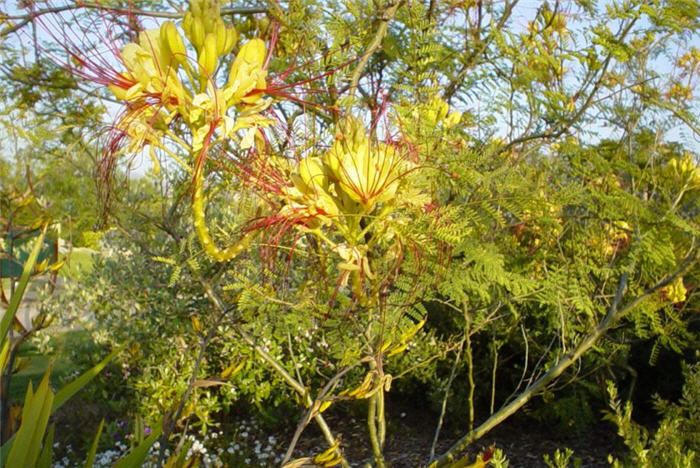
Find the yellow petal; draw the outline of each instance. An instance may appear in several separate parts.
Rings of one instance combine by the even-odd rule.
[[[233,88],[235,94],[235,98],[240,99],[253,89],[257,87],[265,87],[264,80],[265,74],[262,69],[266,53],[265,43],[260,39],[256,38],[247,42],[240,50],[230,69],[228,85]]]

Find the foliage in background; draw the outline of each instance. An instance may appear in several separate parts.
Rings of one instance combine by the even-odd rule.
[[[634,385],[633,348],[654,364],[662,348],[692,356],[697,347],[697,312],[698,156],[687,135],[698,135],[696,84],[700,57],[691,44],[697,38],[698,5],[690,1],[541,2],[314,2],[273,2],[254,13],[233,4],[230,16],[243,42],[256,36],[275,46],[266,68],[275,131],[266,133],[265,151],[290,160],[275,168],[287,178],[304,178],[299,160],[324,157],[333,140],[339,110],[391,128],[392,143],[420,166],[412,174],[412,192],[397,191],[397,202],[382,199],[377,206],[396,208],[408,197],[421,200],[407,222],[392,212],[387,218],[395,237],[364,252],[320,247],[343,244],[335,231],[329,244],[315,232],[272,225],[232,262],[210,262],[196,239],[235,244],[250,219],[267,221],[316,197],[317,207],[328,208],[322,193],[331,187],[318,175],[286,187],[285,196],[261,194],[238,170],[247,157],[236,138],[206,164],[184,151],[176,154],[186,163],[178,167],[169,154],[154,152],[162,172],[126,183],[122,170],[113,175],[110,220],[120,231],[103,234],[98,244],[108,252],[86,282],[91,292],[75,300],[94,311],[93,334],[102,343],[129,342],[121,360],[135,414],[153,424],[163,412],[177,414],[181,433],[193,427],[206,432],[240,398],[253,402],[262,414],[278,416],[274,408],[291,399],[288,384],[296,382],[301,405],[294,416],[303,420],[328,404],[346,405],[342,388],[361,394],[368,375],[372,390],[387,382],[368,364],[381,362],[397,339],[406,350],[392,354],[380,372],[393,376],[393,387],[431,400],[442,421],[461,427],[468,435],[450,451],[453,456],[537,395],[542,397],[536,417],[570,427],[596,415],[583,411],[603,393],[602,376],[631,381],[629,393],[646,391]],[[101,108],[92,97],[112,98],[103,90],[69,77],[46,60],[21,60],[24,50],[12,40],[10,23],[0,27],[4,68],[5,129],[17,140],[14,164],[1,164],[3,178],[17,178],[26,163],[42,171],[57,210],[78,219],[73,240],[95,245],[90,232],[99,218],[94,199],[72,197],[72,191],[89,185],[99,147],[93,138]],[[412,239],[423,255],[406,255],[400,269],[387,276],[379,295],[392,304],[412,304],[394,309],[397,328],[386,335],[354,300],[374,294],[372,280],[336,284],[340,272],[386,271],[395,238]],[[189,28],[191,62],[213,74],[218,55],[224,71],[235,57],[211,53]],[[188,222],[192,181],[203,189],[209,233],[205,236]],[[165,122],[186,140],[202,127],[186,114]],[[275,78],[299,85],[288,90],[295,100],[274,92]],[[54,161],[66,146],[62,159],[79,169],[69,178]],[[409,341],[400,338],[425,318],[426,323]],[[163,7],[145,2],[140,6],[150,27],[149,11]],[[337,392],[322,389],[344,371]],[[74,27],[91,16],[64,16]],[[102,19],[121,20],[106,7]],[[365,222],[383,211],[366,210]],[[324,178],[333,166],[323,159]],[[206,80],[192,80],[201,93]],[[435,457],[441,467],[450,457]],[[383,338],[395,341],[384,350]]]
[[[630,452],[627,456],[620,460],[610,456],[609,460],[614,468],[629,467],[650,467],[673,466],[690,468],[697,465],[698,450],[700,446],[698,442],[698,431],[700,422],[697,411],[699,394],[700,367],[697,365],[687,366],[684,370],[685,383],[683,387],[683,395],[678,403],[670,403],[657,397],[655,404],[662,418],[654,433],[650,434],[648,429],[632,420],[632,408],[629,402],[622,405],[617,394],[617,390],[612,382],[607,383],[611,411],[606,413],[606,418],[614,423]]]

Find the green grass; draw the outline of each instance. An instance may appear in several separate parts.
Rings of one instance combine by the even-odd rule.
[[[73,248],[67,257],[66,262],[60,269],[58,273],[61,277],[74,281],[78,281],[93,270],[94,258],[98,251],[86,248]],[[2,278],[2,287],[6,294],[9,295],[10,287],[10,278]]]
[[[33,382],[35,388],[48,368],[52,365],[51,382],[55,389],[77,367],[70,361],[69,354],[63,350],[75,348],[80,340],[89,339],[87,331],[71,330],[52,333],[50,342],[54,352],[50,355],[42,355],[37,348],[28,343],[21,344],[16,358],[22,361],[23,370],[13,375],[10,384],[10,400],[23,400],[29,381]],[[91,272],[94,264],[93,257],[98,253],[94,250],[83,248],[74,248],[71,253],[65,265],[59,270],[59,274],[66,279],[76,281]],[[6,294],[9,295],[10,287],[10,278],[2,278],[2,286]]]
[[[23,401],[28,384],[31,380],[35,388],[49,367],[53,364],[51,375],[51,383],[55,390],[59,387],[76,367],[64,350],[72,348],[78,341],[89,339],[88,332],[81,330],[71,330],[54,333],[51,338],[51,343],[55,352],[49,355],[43,355],[31,344],[26,343],[21,346],[17,356],[28,363],[27,367],[13,376],[10,385],[10,401]]]
[[[94,262],[94,257],[98,252],[94,250],[85,248],[73,248],[65,264],[59,271],[59,275],[67,279],[74,280],[74,281],[78,280],[83,276],[88,274],[92,271]]]

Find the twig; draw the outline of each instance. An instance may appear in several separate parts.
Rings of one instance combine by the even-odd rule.
[[[371,396],[368,402],[368,415],[367,420],[371,446],[374,457],[374,460],[378,468],[384,468],[386,467],[383,456],[381,446],[377,432],[377,400],[380,389]],[[381,382],[380,385],[384,385]]]
[[[184,17],[185,11],[171,12],[146,10],[118,7],[114,7],[96,2],[76,2],[74,4],[32,11],[24,15],[3,15],[4,20],[20,20],[19,22],[7,27],[0,32],[0,37],[4,37],[17,31],[41,16],[48,14],[56,14],[68,11],[80,9],[97,9],[114,13],[153,17],[157,18],[176,19]],[[268,12],[268,7],[242,7],[221,9],[221,16],[238,14],[241,15],[250,15]]]
[[[466,349],[465,355],[467,363],[467,374],[469,386],[468,395],[468,417],[469,431],[473,430],[475,416],[474,399],[475,388],[474,373],[473,352],[471,338],[471,318],[468,313],[466,304],[464,304],[465,331]]]
[[[434,435],[429,454],[429,459],[433,459],[435,455],[435,452],[446,412],[447,401],[449,397],[449,394],[452,383],[456,374],[456,370],[460,361],[464,343],[465,340],[461,340],[451,371],[450,375],[444,389],[445,393],[441,407],[441,411]]]
[[[572,352],[566,355],[541,377],[529,386],[513,401],[494,414],[478,427],[461,438],[444,453],[428,465],[429,468],[439,468],[447,466],[454,461],[458,454],[466,448],[474,441],[482,437],[492,429],[516,412],[551,382],[558,377],[573,364],[586,352],[618,321],[624,317],[652,295],[675,280],[679,276],[696,264],[700,258],[695,245],[691,252],[676,270],[619,309],[618,308],[627,286],[628,273],[624,273],[620,279],[615,297],[605,317]]]
[[[292,455],[296,445],[304,429],[309,423],[313,417],[314,413],[318,411],[319,407],[326,395],[334,389],[340,379],[355,366],[352,365],[345,368],[333,376],[319,393],[317,397],[302,418],[299,423],[281,464],[283,466],[288,462]]]
[[[395,0],[389,3],[379,18],[380,24],[372,40],[361,57],[357,66],[354,71],[350,81],[350,97],[354,96],[357,87],[360,79],[371,57],[380,47],[383,39],[387,31],[389,23],[396,13],[403,0]],[[352,100],[350,100],[348,106],[352,106]]]
[[[479,40],[477,45],[468,56],[461,66],[460,70],[445,88],[443,99],[449,101],[460,88],[460,86],[470,69],[474,66],[476,58],[485,52],[491,42],[494,38],[496,34],[501,32],[512,13],[519,0],[515,0],[511,2],[506,1],[503,13],[496,25],[483,40]]]
[[[498,364],[498,347],[497,342],[495,338],[495,333],[494,331],[493,340],[493,361],[491,381],[490,414],[491,416],[494,412],[495,405],[496,383]]]
[[[591,89],[582,105],[567,119],[563,119],[556,123],[546,130],[535,134],[523,135],[514,139],[500,149],[496,154],[501,154],[506,152],[518,145],[528,142],[532,140],[558,138],[569,130],[585,113],[592,105],[596,103],[595,97],[602,86],[605,79],[608,68],[611,64],[614,57],[612,53],[609,53],[603,62],[598,74],[598,78],[592,85]],[[621,43],[629,33],[636,22],[638,18],[634,18],[628,24],[621,28],[617,35]],[[582,95],[584,90],[588,84],[586,83],[579,89],[578,93]]]
[[[179,419],[186,403],[193,389],[204,354],[209,343],[224,318],[231,309],[231,308],[222,309],[216,322],[209,330],[207,334],[201,338],[199,345],[199,352],[194,364],[186,390],[178,403],[175,413],[170,420],[164,423],[163,432],[160,438],[160,444],[158,458],[156,466],[161,467],[165,459],[165,452],[169,437],[175,425]]]
[[[286,371],[286,369],[263,349],[257,345],[251,336],[237,324],[233,324],[234,331],[267,363],[281,376],[286,383],[302,397],[305,405],[312,405],[313,402],[305,387]],[[221,300],[208,282],[199,275],[198,279],[210,301],[220,310],[225,310],[226,308]],[[322,415],[318,413],[313,416],[330,447],[336,445],[336,440]],[[345,468],[350,468],[339,447],[336,451],[341,460],[341,465]]]

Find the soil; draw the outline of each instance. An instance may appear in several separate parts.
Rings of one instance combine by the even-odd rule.
[[[624,451],[613,426],[602,422],[585,434],[564,433],[544,426],[522,415],[515,415],[497,427],[459,456],[469,455],[469,460],[473,461],[478,454],[491,447],[500,448],[508,459],[510,468],[547,468],[542,456],[553,456],[555,450],[568,448],[574,451],[572,459],[581,459],[580,468],[609,468],[608,453],[619,457]],[[390,468],[416,468],[425,465],[428,459],[438,417],[432,410],[405,402],[389,402],[387,410],[387,439],[385,453]],[[367,430],[362,413],[335,412],[330,410],[323,414],[335,434],[339,435],[347,458],[353,467],[363,468],[372,458],[367,437]],[[57,414],[57,438],[78,447],[86,446],[94,435],[89,429],[94,427],[94,422],[105,416],[105,409],[73,398]],[[305,430],[296,448],[293,458],[313,455],[326,448],[326,442],[312,421]],[[443,427],[436,449],[437,454],[443,453],[466,432],[465,427]],[[293,423],[288,427],[269,427],[257,435],[263,440],[272,435],[285,447],[291,439],[296,427]],[[115,414],[109,414],[107,420],[115,420]]]
[[[572,462],[578,457],[581,468],[609,467],[608,454],[619,456],[624,451],[612,426],[601,422],[593,429],[584,435],[564,434],[517,416],[504,422],[472,446],[463,456],[469,454],[472,461],[477,455],[490,447],[500,448],[508,458],[510,468],[547,468],[542,456],[547,455],[552,457],[557,448],[562,451],[566,448],[573,450]],[[385,452],[391,468],[413,468],[424,466],[429,454],[437,421],[437,415],[421,408],[397,408],[388,415],[388,432]],[[353,467],[362,467],[372,459],[367,440],[367,430],[363,423],[354,419],[336,418],[329,414],[327,418],[330,426],[341,436],[346,456]],[[315,453],[325,442],[310,424],[300,445],[299,453]],[[443,430],[436,449],[437,454],[443,453],[467,431],[452,428]]]

